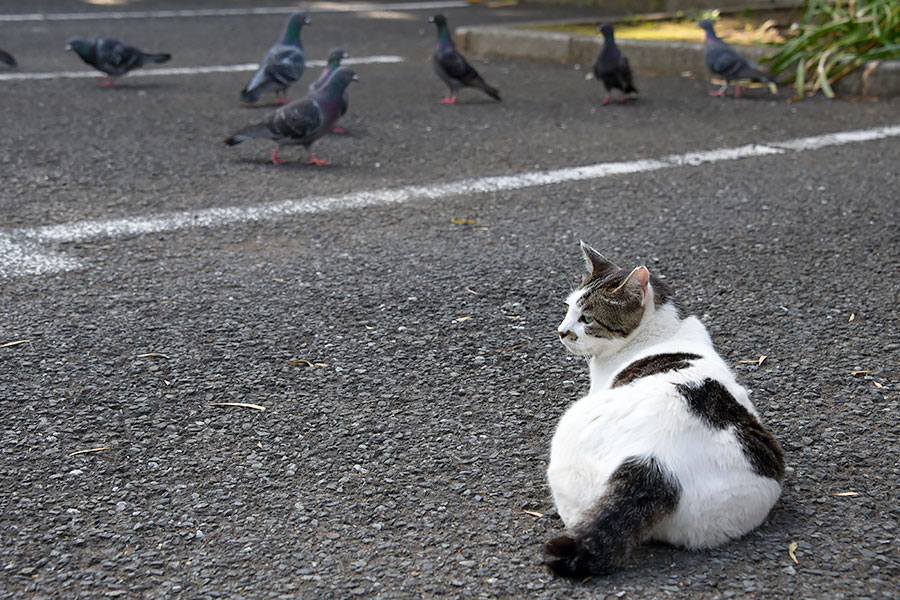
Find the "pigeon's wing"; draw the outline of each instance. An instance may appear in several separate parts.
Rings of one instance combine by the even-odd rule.
[[[474,70],[460,53],[454,49],[450,49],[439,53],[437,57],[437,62],[440,67],[447,76],[457,79],[462,80],[473,73],[477,76]]]
[[[249,82],[245,87],[245,91],[251,91],[256,89],[265,83],[268,79],[267,69],[277,51],[278,47],[277,45],[269,50],[260,63],[258,68]]]
[[[270,128],[279,138],[295,140],[301,142],[315,139],[316,135],[324,126],[326,119],[325,114],[315,95],[310,94],[283,107],[275,112],[270,123]]]
[[[112,74],[123,74],[135,68],[140,67],[143,63],[143,55],[141,51],[136,48],[127,45],[116,39],[109,39],[99,38],[96,43],[97,45],[97,67],[106,72]]]
[[[301,77],[305,69],[305,57],[303,53],[299,48],[292,46],[280,46],[275,52],[271,54],[270,59],[264,69],[265,75],[268,79],[275,81],[286,87],[290,85]]]
[[[731,47],[723,42],[709,42],[705,56],[705,61],[707,66],[713,73],[728,77],[734,77],[749,64],[747,60]]]
[[[634,87],[632,71],[628,59],[622,54],[619,72],[623,85],[622,89],[626,92],[637,92],[638,90]]]
[[[300,49],[294,46],[279,45],[272,47],[266,55],[252,78],[245,88],[243,93],[251,93],[269,83],[273,83],[281,87],[287,87],[295,81],[300,78],[305,68],[305,57]]]

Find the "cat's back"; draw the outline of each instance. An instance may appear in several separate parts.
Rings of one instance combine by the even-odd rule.
[[[614,362],[605,374],[605,383],[572,405],[561,418],[553,439],[548,475],[564,522],[576,522],[591,508],[593,499],[602,494],[607,481],[615,469],[628,459],[652,457],[674,476],[683,491],[680,509],[657,528],[655,538],[690,547],[709,546],[758,524],[779,494],[784,464],[779,445],[759,422],[757,413],[745,389],[740,385],[722,358],[716,353],[701,323],[687,323],[691,334],[645,348]],[[726,504],[741,500],[738,504],[753,507],[752,514],[732,514]],[[710,500],[724,498],[726,506]]]

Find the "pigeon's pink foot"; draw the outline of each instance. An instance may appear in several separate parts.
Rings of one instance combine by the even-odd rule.
[[[276,91],[275,96],[276,94],[276,103],[279,105],[283,105],[287,104],[291,101],[290,100],[280,92]]]
[[[114,86],[115,82],[114,77],[109,76],[98,77],[98,81],[102,82],[101,87],[108,88]]]
[[[724,88],[710,93],[710,95],[716,97],[720,97],[724,96],[725,92]]]
[[[332,130],[333,133],[340,134],[347,133],[346,129],[339,126],[335,125]]]
[[[624,104],[626,103],[627,97],[623,95],[620,100],[621,103]]]
[[[447,96],[439,101],[440,104],[444,104],[451,105],[456,103],[457,96]]]
[[[741,96],[741,87],[740,85],[736,85],[735,90],[735,98],[740,98]]]
[[[329,162],[327,160],[321,159],[314,155],[311,155],[311,157],[308,164],[319,166],[322,166],[329,165]]]
[[[608,96],[606,96],[603,101],[602,103],[604,106],[608,104],[610,101],[610,97]]]
[[[285,161],[283,161],[278,158],[278,154],[279,150],[275,149],[271,151],[272,160],[273,164],[278,165],[285,164]]]

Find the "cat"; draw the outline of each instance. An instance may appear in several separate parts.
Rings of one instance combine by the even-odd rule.
[[[682,319],[667,286],[643,265],[629,271],[621,269],[582,241],[581,245],[589,272],[567,300],[568,312],[557,330],[563,345],[574,354],[589,357],[590,387],[588,394],[569,407],[560,420],[552,440],[548,478],[556,508],[568,531],[545,544],[546,563],[556,574],[572,577],[607,574],[625,566],[633,549],[644,540],[656,540],[691,549],[709,548],[745,534],[761,524],[780,495],[784,469],[784,453],[776,440],[761,424],[758,415],[745,390],[716,351],[703,324],[693,315]]]

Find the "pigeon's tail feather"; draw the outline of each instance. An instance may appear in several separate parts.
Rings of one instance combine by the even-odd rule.
[[[167,53],[145,53],[145,59],[151,62],[158,63],[163,63],[169,61],[171,58],[171,54]]]
[[[244,88],[241,93],[241,101],[247,103],[251,103],[255,102],[259,99],[260,95],[260,91],[258,89],[254,89]]]
[[[638,93],[638,89],[630,82],[627,82],[624,91],[624,93]]]
[[[258,138],[266,138],[271,137],[270,132],[265,122],[261,122],[249,126],[239,130],[226,139],[225,142],[227,145],[232,146],[239,144],[249,139]]]
[[[6,52],[0,49],[0,62],[1,62],[11,67],[16,67],[17,64],[13,56]]]
[[[480,89],[495,100],[501,101],[500,93],[498,89],[486,83],[483,79],[479,78],[474,82],[474,86]]]
[[[763,82],[778,83],[774,75],[770,73],[750,66],[746,66],[737,73],[737,78],[742,79],[750,79]]]

